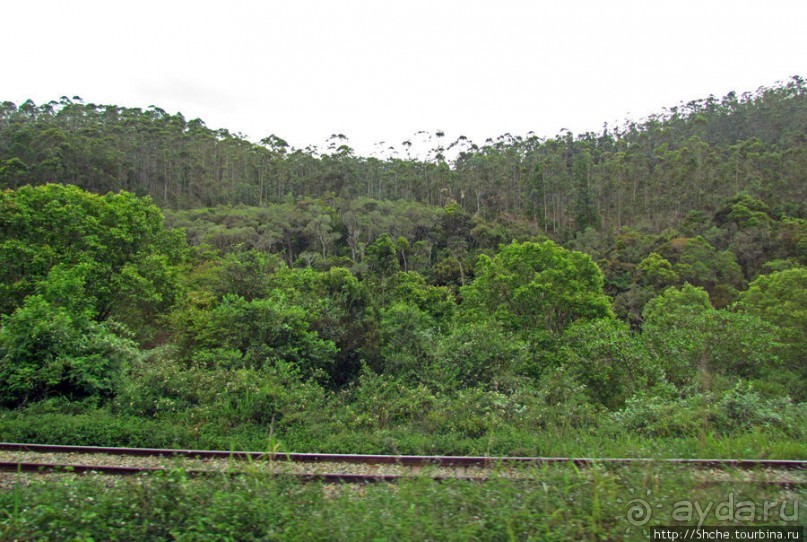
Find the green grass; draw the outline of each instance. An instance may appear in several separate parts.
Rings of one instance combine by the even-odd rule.
[[[279,432],[270,426],[251,424],[230,425],[212,422],[201,423],[179,416],[154,419],[115,414],[104,408],[73,412],[43,412],[37,409],[14,411],[0,411],[0,441],[80,445],[216,449],[233,450],[237,449],[264,450],[271,446],[287,452],[454,455],[513,455],[520,456],[736,458],[807,459],[807,443],[778,433],[757,428],[727,436],[708,434],[698,437],[650,437],[637,435],[610,424],[578,428],[553,428],[533,431],[506,425],[472,436],[458,432],[424,434],[416,427],[403,425],[382,429],[355,429],[333,424],[298,425]]]
[[[459,481],[437,482],[424,478],[404,482],[356,487],[298,483],[294,480],[253,475],[192,480],[180,471],[144,478],[67,477],[38,480],[0,492],[0,540],[329,540],[646,540],[641,527],[687,523],[673,520],[674,504],[682,500],[697,501],[703,507],[732,499],[750,501],[760,508],[764,502],[784,502],[785,516],[778,515],[779,507],[759,525],[803,524],[806,511],[798,501],[804,496],[747,484],[702,487],[683,469],[664,468],[616,469],[597,468],[580,471],[571,467],[554,467],[529,471],[538,481],[514,481],[501,478],[485,483]],[[652,515],[644,526],[631,525],[627,516],[631,500],[640,496],[653,506]],[[707,516],[704,525],[727,524],[713,516]]]

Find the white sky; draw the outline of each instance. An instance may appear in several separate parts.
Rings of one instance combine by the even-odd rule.
[[[635,120],[680,102],[735,91],[751,91],[797,74],[807,76],[807,4],[804,0],[552,1],[399,0],[175,1],[11,0],[0,8],[0,100],[44,102],[78,94],[87,102],[134,107],[157,106],[257,140],[274,133],[298,147],[321,144],[332,133],[345,133],[359,155],[373,152],[373,143],[383,140],[396,146],[419,130],[445,130],[447,142],[462,134],[479,143],[504,133],[552,136],[565,127],[576,134],[630,118]]]

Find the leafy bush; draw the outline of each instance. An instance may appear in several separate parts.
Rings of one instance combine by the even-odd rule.
[[[599,319],[574,324],[567,329],[564,340],[566,346],[564,351],[570,371],[584,384],[591,400],[609,408],[617,408],[623,406],[626,399],[639,391],[652,386],[664,378],[659,361],[646,347],[639,336],[633,333],[627,324],[613,319]]]
[[[380,354],[380,372],[398,375],[411,381],[421,380],[423,375],[431,364],[434,356],[434,344],[436,333],[433,318],[416,306],[399,302],[381,311],[380,334],[381,343]]]
[[[779,347],[776,330],[757,316],[713,309],[709,304],[707,294],[701,289],[686,285],[680,289],[672,287],[647,304],[644,312],[645,320],[642,336],[647,348],[661,361],[668,380],[678,386],[686,386],[696,382],[708,390],[708,381],[714,374],[738,376],[745,379],[765,377],[781,368],[777,354]]]
[[[120,393],[113,402],[113,409],[121,414],[148,417],[164,417],[197,409],[214,402],[226,383],[227,373],[223,371],[218,372],[207,369],[203,366],[190,366],[175,359],[170,349],[162,348],[150,352],[130,368]]]
[[[172,319],[179,335],[178,339],[182,357],[199,362],[204,361],[224,369],[243,368],[261,369],[283,361],[292,362],[308,376],[323,376],[333,363],[337,350],[333,341],[323,339],[317,332],[310,330],[309,313],[302,307],[288,303],[283,297],[248,300],[234,295],[225,295],[221,302],[209,309],[188,306],[174,314]]]
[[[388,375],[379,375],[365,368],[357,382],[343,398],[346,399],[343,415],[347,417],[352,427],[381,429],[408,423],[421,417],[432,408],[436,400],[435,394],[422,384],[416,385],[407,384],[403,379]]]
[[[273,366],[260,369],[245,368],[235,369],[212,369],[204,365],[188,365],[164,355],[156,355],[137,365],[129,376],[128,384],[114,402],[116,411],[129,415],[160,417],[165,419],[188,418],[195,424],[214,424],[226,430],[244,426],[262,427],[266,432],[286,429],[292,426],[314,421],[325,409],[325,391],[311,379],[304,379],[298,368],[290,363],[280,361]]]
[[[610,299],[603,293],[604,279],[601,271],[587,254],[567,250],[550,241],[542,243],[515,243],[502,247],[494,259],[484,255],[479,257],[475,272],[476,277],[470,285],[462,288],[463,311],[470,309],[489,316],[501,323],[506,329],[529,336],[538,329],[558,334],[575,320],[613,316]]]
[[[802,437],[805,430],[804,421],[807,410],[804,404],[793,404],[789,398],[763,398],[745,384],[739,382],[734,388],[721,394],[711,393],[695,393],[687,397],[678,396],[671,388],[662,388],[654,393],[642,393],[628,400],[625,409],[612,414],[612,418],[628,431],[654,437],[688,437],[706,434],[717,434],[724,435],[737,434],[756,429],[771,431],[797,439]]]
[[[527,343],[511,333],[506,332],[493,322],[486,324],[479,323],[459,324],[447,335],[440,338],[433,347],[435,351],[434,358],[429,372],[432,379],[446,387],[469,387],[480,386],[489,387],[495,390],[505,387],[508,381],[521,374],[531,374],[537,372],[533,366],[533,357]]]
[[[84,266],[88,288],[84,293],[93,310],[93,317],[101,322],[112,315],[133,325],[136,330],[144,323],[144,316],[148,318],[169,309],[179,292],[178,264],[184,256],[183,251],[186,246],[181,232],[167,232],[163,226],[163,218],[159,208],[148,198],[141,198],[126,192],[101,196],[87,192],[75,186],[49,184],[35,187],[28,186],[0,192],[0,313],[8,314],[22,305],[25,297],[34,293],[55,266]]]
[[[675,438],[695,436],[709,429],[708,425],[710,413],[708,402],[713,399],[710,395],[700,394],[693,397],[688,400],[676,397],[666,397],[649,392],[645,392],[628,399],[625,408],[612,414],[612,419],[627,431],[650,437],[663,438]]]
[[[792,370],[794,378],[791,389],[793,394],[801,400],[807,399],[807,357],[805,346],[807,342],[807,267],[796,267],[760,276],[751,283],[748,290],[742,295],[737,305],[738,310],[749,315],[756,316],[775,326],[774,334],[778,343],[777,352],[782,359],[784,365]]]
[[[97,323],[81,314],[71,314],[66,308],[54,305],[38,295],[27,297],[23,306],[11,315],[3,318],[0,330],[0,402],[6,405],[19,405],[56,395],[62,395],[76,399],[89,397],[110,398],[118,389],[123,371],[137,356],[137,349],[133,341],[112,333],[113,323]]]
[[[807,415],[807,404],[793,404],[789,397],[779,397],[763,398],[750,386],[738,383],[734,388],[723,395],[715,405],[714,423],[725,432],[742,431],[757,427],[769,428],[796,438],[801,438],[804,428],[805,413]]]
[[[29,408],[17,411],[0,411],[0,433],[4,441],[70,445],[177,448],[186,447],[194,442],[193,430],[185,425],[133,416],[125,416],[111,413],[108,409],[82,408],[77,412],[72,412],[61,403],[52,403],[43,405],[33,405]]]

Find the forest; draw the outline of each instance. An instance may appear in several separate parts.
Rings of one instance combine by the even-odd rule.
[[[44,103],[0,103],[0,433],[4,441],[131,446],[371,453],[805,458],[807,447],[807,83],[797,76],[773,87],[679,104],[640,122],[604,127],[601,133],[513,136],[508,133],[480,144],[463,137],[448,143],[442,131],[420,134],[432,144],[426,156],[413,156],[408,140],[376,157],[356,156],[345,135],[335,133],[323,148],[294,149],[276,134],[256,142],[161,109],[89,104],[77,97]]]

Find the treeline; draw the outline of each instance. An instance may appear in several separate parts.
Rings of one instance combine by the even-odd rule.
[[[344,134],[333,135],[324,148],[292,149],[282,138],[272,135],[255,144],[230,131],[209,129],[200,119],[187,120],[180,114],[170,114],[156,107],[142,109],[84,103],[78,97],[45,104],[4,102],[0,106],[0,186],[9,188],[46,182],[71,183],[97,193],[122,190],[151,197],[163,208],[181,209],[222,205],[264,206],[304,198],[403,200],[441,207],[454,201],[467,212],[491,220],[507,215],[529,221],[558,240],[590,227],[616,231],[624,225],[659,230],[681,222],[690,210],[714,212],[726,199],[742,191],[769,204],[774,213],[805,217],[807,196],[807,87],[800,76],[757,92],[689,102],[644,120],[576,136],[567,132],[548,138],[504,135],[477,145],[463,136],[450,143],[441,131],[428,135],[433,146],[424,159],[409,156],[410,140],[386,151],[386,159],[356,156]]]

